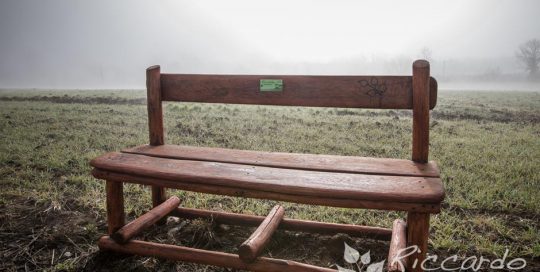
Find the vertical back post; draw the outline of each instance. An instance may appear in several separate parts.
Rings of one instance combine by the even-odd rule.
[[[430,99],[429,96],[430,66],[428,61],[424,60],[416,60],[413,64],[413,75],[412,79],[413,97],[413,127],[412,160],[416,162],[424,163],[428,163],[429,141],[429,103]]]
[[[160,145],[164,145],[164,137],[163,118],[162,105],[161,92],[160,65],[148,67],[146,73],[147,100],[149,131],[150,145],[155,146]],[[156,207],[166,200],[165,189],[162,187],[156,186],[152,186],[152,198],[153,206]],[[163,224],[163,221],[159,222]]]
[[[163,119],[161,94],[160,73],[160,66],[157,65],[147,68],[146,73],[147,97],[147,101],[149,124],[149,131],[150,145],[156,146],[164,144],[164,138]]]
[[[429,99],[430,66],[428,61],[424,60],[416,60],[413,64],[413,76],[412,80],[413,96],[413,127],[412,160],[421,163],[428,163],[429,139]],[[409,256],[407,271],[419,272],[423,271],[420,265],[425,260],[428,245],[430,213],[420,213],[409,211],[407,217],[407,242],[408,246],[418,246],[418,251]]]

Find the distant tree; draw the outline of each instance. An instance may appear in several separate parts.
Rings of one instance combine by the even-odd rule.
[[[430,62],[432,62],[432,50],[428,47],[423,47],[420,51],[419,57],[426,60]]]
[[[516,57],[521,64],[522,64],[524,69],[528,72],[531,79],[538,79],[540,76],[539,72],[540,58],[540,40],[536,39],[533,39],[526,42],[521,45],[516,53]]]

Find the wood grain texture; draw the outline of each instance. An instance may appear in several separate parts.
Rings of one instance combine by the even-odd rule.
[[[163,116],[162,107],[160,71],[160,66],[152,66],[146,69],[147,100],[148,119],[149,129],[149,135],[150,145],[155,146],[164,145],[164,135]],[[152,197],[153,207],[156,207],[164,201],[166,197],[164,188],[158,187],[152,187]],[[164,224],[166,220],[162,220],[157,224]]]
[[[245,262],[253,262],[262,252],[270,240],[273,234],[283,219],[284,215],[284,208],[279,205],[275,205],[266,217],[248,239],[241,244],[239,248],[239,257]]]
[[[148,145],[143,145],[132,148],[125,149],[121,152],[165,158],[219,162],[250,165],[265,166],[290,169],[311,170],[328,172],[352,173],[407,176],[439,177],[440,173],[436,162],[422,163],[416,163],[411,160],[344,156],[270,152],[228,149],[222,148],[196,147],[189,146],[169,145],[154,146]]]
[[[119,229],[124,226],[125,222],[124,200],[123,195],[123,183],[115,181],[107,180],[106,183],[106,199],[107,217],[107,221],[108,233],[111,234],[115,232]]]
[[[159,206],[161,204],[165,201],[166,197],[166,190],[164,187],[156,186],[152,186],[151,188],[152,206],[155,207]],[[165,224],[167,220],[167,216],[164,216],[164,217],[157,221],[156,223],[157,225],[161,225]]]
[[[444,191],[442,181],[438,178],[390,176],[338,173],[298,170],[224,163],[199,161],[167,159],[134,154],[112,152],[99,157],[91,161],[91,165],[100,169],[137,176],[150,177],[164,180],[222,186],[232,186],[238,188],[279,193],[285,192],[292,194],[316,197],[323,196],[330,196],[337,199],[341,198],[361,200],[382,201],[413,203],[438,203],[444,199]]]
[[[407,247],[407,241],[406,224],[402,219],[397,219],[393,222],[392,235],[390,245],[388,260],[387,270],[390,272],[405,272],[407,265],[407,258],[400,259],[399,252]]]
[[[160,66],[150,66],[146,71],[147,100],[148,117],[149,127],[149,136],[151,145],[160,145],[164,144],[164,136],[163,121],[161,89],[160,72]]]
[[[429,230],[429,226],[430,214],[426,213],[408,212],[407,219],[407,247],[412,246],[418,246],[419,251],[409,256],[408,265],[407,271],[416,272],[423,272],[423,269],[421,268],[421,264],[426,257],[428,246]]]
[[[177,208],[180,203],[180,198],[174,196],[157,206],[152,209],[146,213],[127,224],[111,235],[111,238],[117,242],[122,244],[127,242],[132,238],[151,226],[158,221],[163,218],[172,211]]]
[[[394,109],[413,109],[412,76],[303,76],[281,75],[200,75],[178,74],[161,74],[162,97],[164,101],[172,101],[195,102],[246,104],[296,106],[333,107]],[[260,79],[283,79],[283,92],[261,92],[259,84]],[[431,109],[436,105],[437,81],[431,78],[432,94]]]
[[[153,186],[151,189],[152,201],[152,206],[155,207],[156,207],[163,203],[166,199],[166,195],[165,188],[157,186]]]
[[[271,272],[281,272],[285,271],[296,272],[336,272],[336,270],[314,266],[293,261],[261,257],[252,263],[244,263],[238,256],[233,254],[192,248],[172,245],[162,244],[144,241],[132,240],[123,245],[117,243],[107,236],[99,238],[98,245],[101,250],[110,250],[126,254],[135,254],[141,256],[154,257],[176,261],[182,261],[230,268],[240,270]]]
[[[112,172],[95,168],[92,171],[93,177],[118,181],[127,181],[138,184],[151,185],[197,192],[238,197],[242,197],[282,201],[314,205],[318,205],[347,208],[377,209],[380,210],[405,211],[413,211],[431,213],[436,213],[440,212],[440,203],[412,203],[370,200],[347,199],[335,198],[331,195],[311,196],[297,195],[286,192],[275,192],[261,191],[260,188],[252,190],[243,188],[233,187],[235,183],[229,184],[232,186],[221,186],[177,181],[147,177],[138,176]]]
[[[430,76],[430,67],[428,62],[424,60],[418,60],[413,63],[413,127],[412,160],[416,162],[425,163],[428,161],[429,145],[429,116],[430,86],[429,82]]]
[[[361,237],[384,240],[390,240],[392,233],[391,229],[376,227],[345,224],[340,224],[303,220],[284,218],[279,225],[279,229],[304,232],[316,233],[333,235],[338,233],[342,233],[357,237]],[[225,224],[251,226],[259,226],[265,218],[264,216],[241,214],[207,210],[179,207],[171,212],[171,215],[187,219],[199,219],[197,218],[209,219],[218,224]]]

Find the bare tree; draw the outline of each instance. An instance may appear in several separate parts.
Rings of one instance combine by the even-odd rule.
[[[523,67],[529,74],[530,78],[534,79],[538,79],[540,77],[539,73],[540,57],[540,40],[536,39],[533,39],[526,42],[521,45],[516,53],[516,57],[523,66]]]
[[[419,57],[428,61],[431,62],[433,61],[432,56],[432,50],[428,47],[422,47],[420,51]]]

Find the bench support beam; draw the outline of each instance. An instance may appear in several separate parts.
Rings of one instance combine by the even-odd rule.
[[[407,271],[414,272],[423,272],[421,265],[425,258],[428,246],[429,231],[429,227],[430,213],[423,213],[409,212],[407,216],[407,246],[417,246],[419,251],[409,256],[408,265]]]
[[[407,247],[407,233],[406,224],[402,219],[397,219],[393,222],[392,235],[390,245],[387,267],[387,272],[402,272],[407,266],[407,260],[405,257],[402,261],[399,252]]]
[[[181,201],[178,197],[174,196],[169,199],[158,206],[149,211],[138,218],[132,221],[111,235],[110,235],[112,239],[121,244],[125,243],[133,237],[137,235],[157,222],[168,214],[173,210],[178,207]]]
[[[240,258],[245,262],[253,262],[262,252],[270,240],[272,235],[278,227],[284,216],[284,210],[282,206],[276,205],[270,212],[260,225],[255,231],[239,248],[239,254]]]
[[[125,225],[124,201],[123,194],[123,182],[119,182],[107,180],[106,183],[106,203],[107,213],[108,233],[112,234]]]
[[[342,233],[357,237],[373,238],[383,240],[389,240],[392,234],[392,230],[386,228],[345,224],[330,223],[304,220],[284,218],[279,225],[279,229],[295,231],[333,235],[337,233]],[[179,207],[171,212],[171,215],[186,219],[197,219],[199,218],[211,220],[219,224],[224,224],[250,226],[258,226],[264,221],[265,217],[261,216],[242,214],[215,211],[199,209],[187,208]]]

